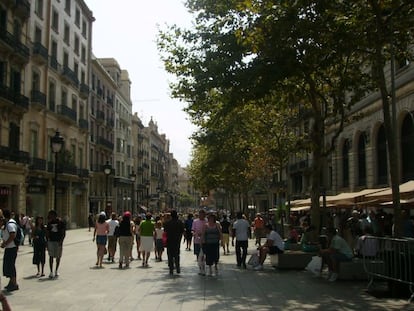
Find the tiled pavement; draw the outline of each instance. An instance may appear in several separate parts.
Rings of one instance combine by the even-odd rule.
[[[31,248],[25,245],[20,248],[17,262],[19,290],[7,295],[13,310],[134,310],[191,311],[204,310],[208,311],[219,310],[414,310],[414,303],[408,305],[405,299],[378,299],[366,293],[366,282],[339,282],[331,283],[323,279],[314,277],[306,271],[276,270],[267,262],[264,271],[240,270],[235,265],[234,248],[231,249],[231,255],[221,256],[218,276],[202,277],[197,275],[198,270],[193,253],[181,249],[182,274],[169,277],[166,262],[156,262],[152,260],[149,268],[142,268],[139,261],[132,261],[130,269],[119,270],[117,264],[105,264],[103,269],[95,269],[95,245],[92,241],[92,233],[85,229],[68,230],[64,246],[64,251],[59,279],[35,278],[36,269],[32,262]],[[3,287],[7,280],[2,276]],[[250,247],[253,251],[254,244],[252,240]],[[49,270],[46,264],[46,276]]]

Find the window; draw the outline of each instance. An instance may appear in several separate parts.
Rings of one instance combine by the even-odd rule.
[[[80,24],[80,11],[77,7],[76,9],[75,16],[75,23],[79,28]]]
[[[75,61],[74,62],[74,72],[77,79],[78,76],[79,68],[79,64]]]
[[[34,35],[34,42],[39,43],[43,42],[42,41],[42,30],[38,27],[36,25]]]
[[[33,70],[32,77],[32,90],[39,91],[40,89],[40,76],[38,72],[34,71]]]
[[[76,163],[76,146],[75,144],[71,144],[71,152],[74,162],[72,163]]]
[[[67,106],[67,102],[68,96],[67,91],[63,89],[61,95],[61,105],[66,106]]]
[[[87,24],[85,20],[83,20],[82,25],[82,34],[85,39],[87,36]]]
[[[86,64],[86,50],[85,46],[82,45],[81,52],[81,62],[84,64]]]
[[[35,12],[38,17],[42,19],[43,17],[43,0],[36,0],[35,5]]]
[[[78,148],[78,167],[82,169],[83,167],[83,148],[79,147],[81,148]]]
[[[79,37],[76,34],[75,36],[74,47],[74,51],[76,55],[79,55],[80,43]]]
[[[49,108],[51,111],[55,111],[56,93],[56,87],[54,83],[52,82],[50,82],[49,85],[48,98],[48,102]]]
[[[71,0],[65,0],[65,10],[68,15],[70,15],[71,7]]]
[[[77,97],[74,95],[72,95],[72,106],[71,108],[75,111],[77,111]]]
[[[0,86],[4,86],[6,85],[7,77],[7,62],[0,61]]]
[[[64,29],[64,39],[63,37],[64,42],[68,44],[69,46],[70,42],[70,29],[69,25],[65,24]]]
[[[82,69],[81,72],[81,83],[85,84],[85,73]]]
[[[31,157],[33,158],[37,158],[38,156],[38,133],[37,131],[32,129],[31,131],[30,129],[30,148],[29,152]]]
[[[51,48],[51,56],[57,60],[58,49],[58,45],[56,41],[52,41]]]
[[[64,66],[69,67],[69,62],[68,57],[69,59],[68,53],[64,52],[63,55],[63,64]]]
[[[0,29],[4,30],[7,29],[7,11],[1,7],[0,8]]]
[[[56,32],[59,32],[59,16],[58,12],[54,9],[53,8],[52,19],[51,25],[52,29]]]

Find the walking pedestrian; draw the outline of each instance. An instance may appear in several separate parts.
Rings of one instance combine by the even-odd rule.
[[[175,267],[178,274],[181,272],[180,263],[180,249],[181,239],[184,232],[184,224],[178,218],[177,211],[173,210],[171,212],[171,220],[165,223],[164,228],[167,235],[167,251],[169,271],[170,275],[173,275],[174,267]]]
[[[63,247],[63,243],[66,233],[66,226],[65,222],[58,218],[55,210],[50,210],[48,214],[48,222],[46,230],[47,243],[47,247],[49,255],[49,263],[50,271],[49,278],[58,278],[59,274],[58,271],[62,255]],[[53,274],[54,259],[56,259],[55,273]]]
[[[130,253],[132,245],[132,240],[134,233],[133,221],[131,223],[131,213],[127,210],[123,215],[122,219],[119,225],[119,243],[120,251],[119,268],[122,269],[123,267],[123,263],[125,263],[125,268],[129,268]]]
[[[102,264],[104,255],[105,255],[107,239],[107,235],[109,231],[109,225],[106,221],[106,216],[105,212],[101,212],[98,217],[98,219],[95,225],[95,227],[93,235],[93,240],[94,242],[96,238],[97,252],[97,259],[96,264],[99,268],[103,268]]]
[[[140,216],[136,216],[134,220],[135,228],[135,238],[137,253],[137,260],[141,260],[141,250],[140,252],[141,239],[139,231],[139,227],[142,220],[142,217]]]
[[[35,220],[35,225],[32,231],[33,251],[33,261],[32,259],[33,264],[37,266],[37,272],[36,276],[41,277],[45,276],[44,271],[45,262],[46,258],[46,247],[47,243],[46,238],[46,230],[44,222],[44,218],[38,215]]]
[[[140,250],[142,254],[142,266],[144,267],[148,267],[148,260],[150,256],[151,252],[154,248],[155,228],[154,222],[152,221],[152,217],[151,213],[147,213],[145,218],[146,219],[141,222],[139,229],[140,234],[141,238],[141,243]]]
[[[199,212],[198,218],[196,218],[193,222],[192,227],[192,231],[194,244],[193,249],[194,247],[194,253],[196,256],[199,268],[199,275],[205,275],[205,266],[204,253],[201,248],[201,239],[204,226],[206,222],[205,218],[206,214],[204,210],[202,208]]]
[[[32,220],[30,216],[22,213],[21,216],[20,222],[20,226],[23,231],[24,234],[21,243],[21,245],[24,245],[24,242],[27,235],[29,245],[32,245],[31,231],[32,229]]]
[[[119,221],[117,220],[117,216],[115,212],[111,212],[111,218],[106,221],[108,223],[109,227],[109,231],[107,236],[108,238],[108,261],[113,263],[114,262],[114,258],[116,251],[117,242],[119,231]]]
[[[223,216],[223,219],[220,224],[222,229],[223,240],[222,244],[223,250],[223,255],[230,254],[229,249],[229,243],[230,229],[231,223],[228,221],[227,216],[225,213]]]
[[[234,245],[234,239],[236,239],[236,243],[235,247],[236,255],[237,267],[246,269],[246,261],[248,245],[248,241],[250,225],[248,221],[243,218],[242,212],[237,212],[237,220],[233,223],[232,230],[232,245]]]
[[[155,225],[155,245],[156,261],[162,261],[162,256],[164,249],[163,239],[164,229],[162,226],[162,223],[160,219]]]
[[[194,214],[189,213],[186,220],[185,221],[184,226],[185,232],[184,236],[186,244],[186,250],[191,251],[191,246],[193,234],[192,233],[193,215]]]
[[[205,223],[202,234],[202,238],[201,242],[205,256],[206,265],[209,267],[209,271],[208,275],[212,277],[212,266],[214,263],[215,270],[215,274],[218,275],[218,263],[220,255],[220,243],[222,240],[222,233],[220,223],[218,222],[214,213],[210,213],[207,217],[207,223]]]
[[[5,277],[10,279],[8,284],[5,288],[5,290],[10,292],[20,289],[17,283],[16,272],[16,268],[15,264],[17,256],[18,246],[20,245],[16,245],[15,240],[17,232],[19,229],[15,220],[11,218],[11,212],[7,209],[3,210],[3,214],[5,226],[5,230],[3,230],[3,241],[1,247],[5,249],[3,259],[3,274]]]

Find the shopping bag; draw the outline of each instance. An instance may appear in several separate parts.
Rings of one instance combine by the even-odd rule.
[[[315,274],[315,275],[319,275],[321,271],[322,262],[322,258],[318,256],[313,256],[311,260],[305,269]]]
[[[254,267],[259,265],[259,257],[257,253],[255,253],[251,255],[248,261],[248,265],[250,265]]]

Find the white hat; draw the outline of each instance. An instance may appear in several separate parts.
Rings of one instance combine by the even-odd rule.
[[[102,215],[106,217],[106,213],[103,211],[101,211],[99,215]]]

